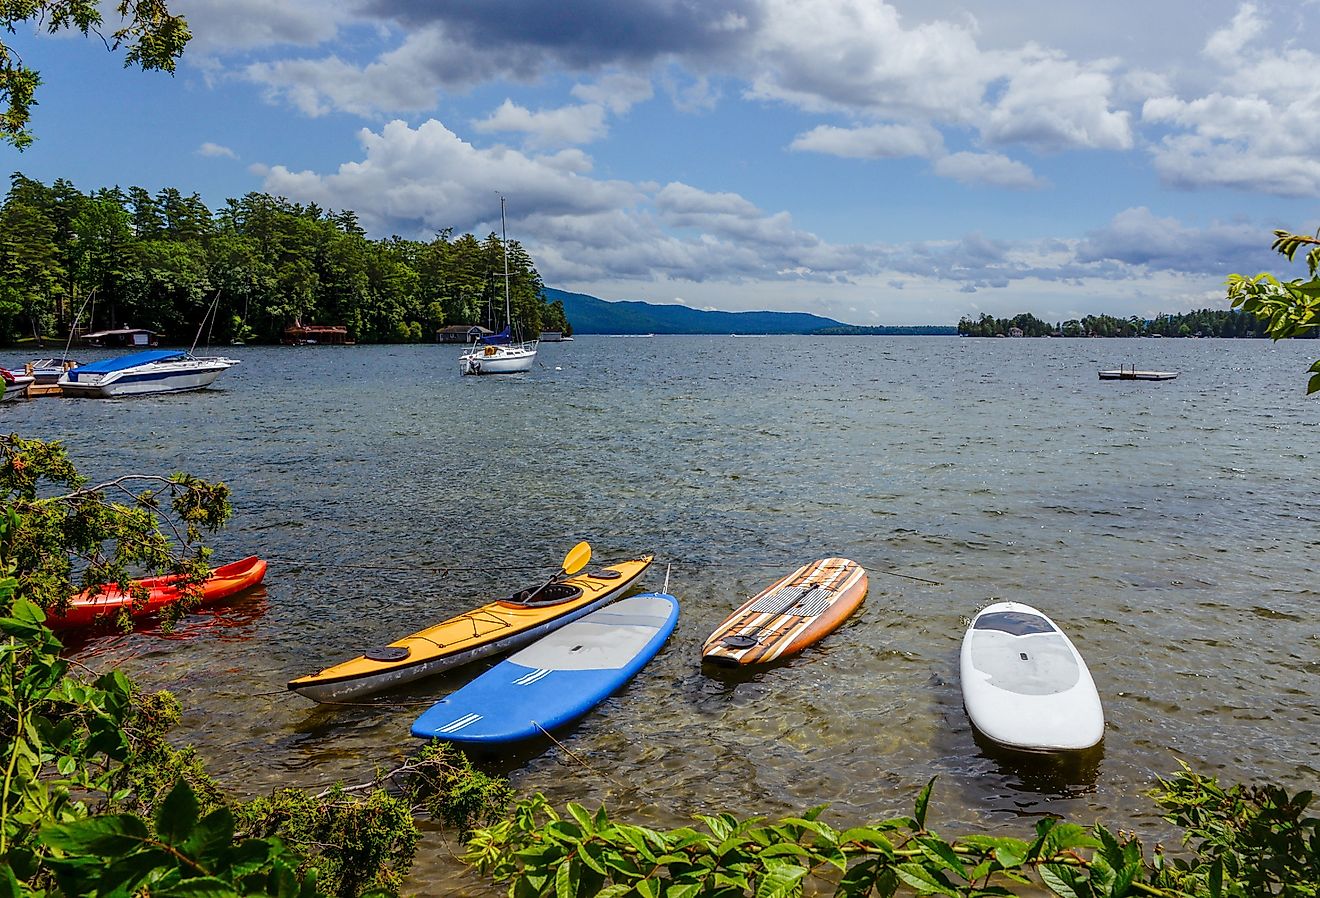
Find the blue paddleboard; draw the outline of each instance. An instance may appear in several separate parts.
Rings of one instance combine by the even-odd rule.
[[[648,593],[617,601],[564,626],[524,648],[433,705],[412,724],[413,736],[476,744],[500,744],[532,738],[578,719],[626,683],[659,651],[675,627],[679,611],[677,599],[665,593]]]

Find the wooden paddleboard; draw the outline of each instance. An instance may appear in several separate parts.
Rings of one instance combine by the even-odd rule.
[[[493,745],[530,739],[580,718],[626,683],[659,651],[675,627],[679,611],[677,600],[666,593],[652,593],[626,598],[577,619],[505,659],[424,712],[412,725],[412,734],[422,738],[438,738],[460,743]]]
[[[825,558],[810,563],[776,582],[744,603],[708,637],[703,646],[703,660],[723,665],[734,666],[771,662],[800,652],[840,626],[864,600],[869,585],[865,570],[855,562],[845,558]]]
[[[965,634],[960,653],[961,683],[965,706],[973,725],[990,740],[1010,748],[1031,751],[1083,750],[1099,743],[1104,736],[1104,717],[1099,695],[1084,660],[1067,636],[1044,613],[1022,603],[1004,602],[990,605],[978,613]]]

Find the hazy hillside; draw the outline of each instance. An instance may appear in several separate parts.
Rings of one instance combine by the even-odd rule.
[[[574,334],[804,334],[827,328],[843,326],[840,322],[812,314],[762,311],[745,312],[703,311],[679,305],[662,305],[636,301],[609,302],[587,295],[546,288],[545,293],[548,302],[561,301]]]

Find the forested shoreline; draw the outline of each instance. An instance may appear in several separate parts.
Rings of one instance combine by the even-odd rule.
[[[218,311],[208,335],[213,342],[278,342],[284,329],[293,323],[347,326],[350,338],[362,342],[430,342],[445,325],[478,324],[500,328],[504,322],[504,244],[498,234],[454,236],[448,228],[427,243],[398,237],[370,240],[351,210],[337,212],[254,192],[212,211],[198,196],[169,187],[153,195],[141,187],[103,188],[85,194],[63,178],[48,185],[15,172],[0,212],[0,343],[10,344],[27,337],[62,341],[77,317],[80,331],[127,326],[157,331],[163,343],[190,344],[213,300]],[[516,240],[507,241],[514,325],[533,338],[542,330],[572,331],[561,304],[545,302],[542,281],[530,256]]]
[[[1190,337],[1263,338],[1267,336],[1266,325],[1251,313],[1240,310],[1200,310],[1182,314],[1167,314],[1148,320],[1134,316],[1126,319],[1105,315],[1089,316],[1051,324],[1026,312],[1010,318],[996,318],[984,313],[975,320],[964,316],[959,322],[957,331],[960,335],[985,337],[1008,336],[1041,337]],[[1320,332],[1313,332],[1307,336],[1316,337]]]

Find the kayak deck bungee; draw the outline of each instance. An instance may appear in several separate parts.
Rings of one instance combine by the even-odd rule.
[[[289,681],[287,688],[317,702],[336,702],[355,698],[420,679],[488,656],[522,646],[617,598],[647,569],[654,557],[650,555],[605,566],[604,569],[562,578],[542,588],[531,587],[503,599],[496,600],[311,675]]]
[[[54,630],[88,625],[114,617],[126,607],[133,618],[154,613],[182,599],[186,592],[178,585],[183,578],[175,573],[132,581],[134,585],[146,591],[146,599],[140,603],[135,602],[132,592],[125,592],[110,583],[96,593],[84,592],[74,596],[64,614],[48,616],[47,624]],[[206,579],[192,588],[201,606],[212,603],[262,583],[268,564],[258,557],[252,556],[213,569]]]
[[[868,580],[865,570],[853,560],[835,557],[817,560],[782,578],[741,605],[708,637],[703,646],[703,660],[722,665],[736,666],[771,662],[796,654],[834,630],[859,606],[867,594]]]

